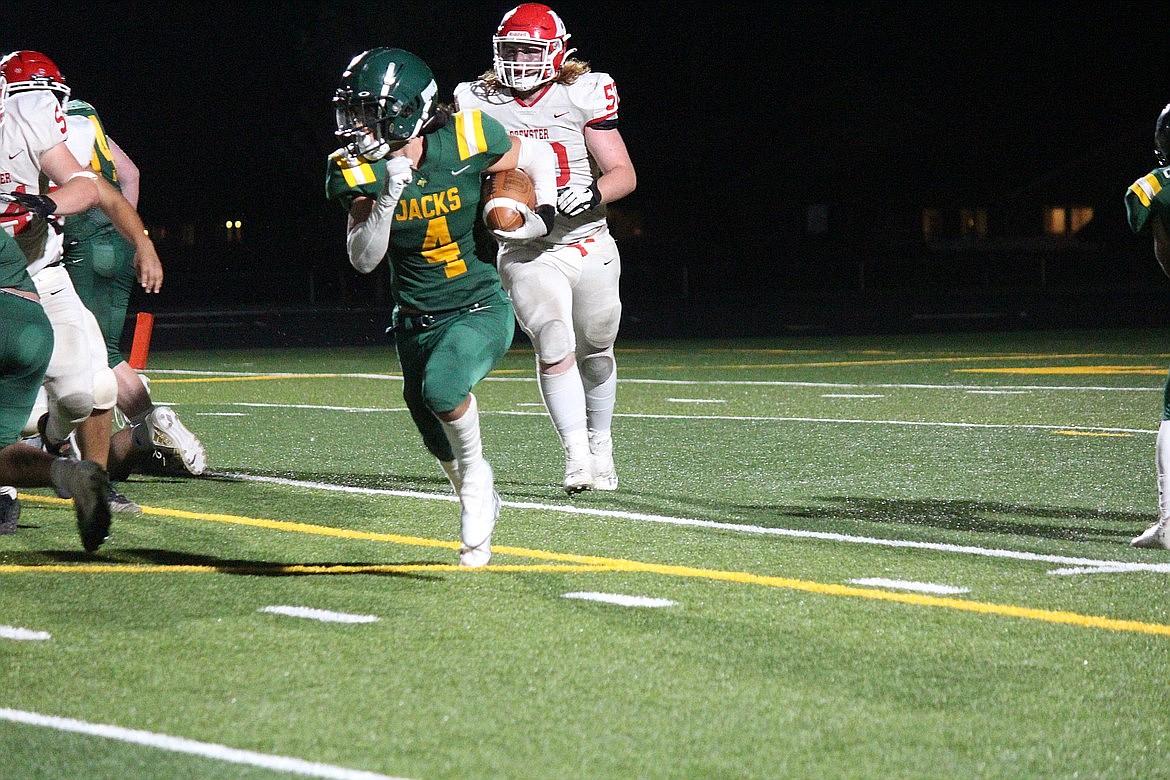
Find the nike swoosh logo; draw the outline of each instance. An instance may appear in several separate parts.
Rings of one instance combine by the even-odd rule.
[[[22,149],[17,151],[17,152],[13,154],[9,154],[8,157],[11,160],[15,158],[25,151]]]
[[[452,170],[451,173],[453,176],[457,176],[466,171],[470,168],[470,165],[468,165],[456,170]]]
[[[52,291],[48,294],[51,296],[55,295],[62,291],[63,290],[55,290],[57,291]]]
[[[570,112],[561,112],[563,113],[555,114],[554,113],[553,118],[556,119],[560,118],[567,115]]]

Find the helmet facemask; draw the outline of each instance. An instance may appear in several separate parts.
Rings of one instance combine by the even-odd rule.
[[[560,38],[545,40],[513,34],[493,37],[494,53],[494,69],[497,77],[503,85],[520,92],[533,90],[557,77],[566,54],[564,40]]]

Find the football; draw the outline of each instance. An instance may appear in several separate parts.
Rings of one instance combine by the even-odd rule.
[[[512,169],[489,175],[483,180],[482,201],[484,206],[483,221],[491,229],[501,231],[514,231],[523,225],[524,217],[516,207],[516,203],[523,203],[533,210],[536,206],[534,184],[526,173],[518,169]]]

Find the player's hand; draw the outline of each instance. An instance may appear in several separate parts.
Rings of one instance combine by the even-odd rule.
[[[47,220],[57,211],[57,204],[50,197],[25,193],[15,192],[11,193],[0,193],[0,201],[16,203],[43,220]]]
[[[551,231],[555,217],[555,209],[550,205],[542,205],[533,210],[523,203],[517,202],[515,207],[524,217],[524,222],[517,230],[509,231],[490,230],[492,234],[499,239],[512,241],[533,239],[545,236]]]
[[[595,181],[586,186],[572,185],[558,190],[557,203],[558,211],[568,217],[574,217],[601,203],[601,195]]]
[[[411,166],[411,159],[404,155],[387,158],[386,169],[386,177],[382,194],[378,196],[379,206],[392,208],[398,201],[406,185],[410,183],[413,177],[414,170]]]
[[[163,282],[163,270],[161,262],[155,250],[152,242],[146,241],[136,249],[134,263],[136,270],[138,282],[146,293],[159,293]]]

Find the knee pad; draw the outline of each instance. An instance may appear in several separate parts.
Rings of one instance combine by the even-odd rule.
[[[572,331],[565,322],[558,320],[551,320],[543,325],[533,336],[535,351],[540,362],[549,365],[559,363],[575,350],[575,340]]]
[[[115,407],[117,399],[117,381],[113,370],[105,366],[94,375],[93,410],[104,411]]]
[[[594,385],[600,385],[612,376],[616,368],[616,363],[612,347],[602,351],[589,354],[582,357],[579,361],[579,369],[585,381]]]
[[[89,417],[94,407],[94,398],[92,393],[71,393],[60,397],[56,401],[56,407],[61,418],[68,421],[74,426],[78,425]]]
[[[591,312],[588,321],[582,326],[582,336],[589,345],[594,346],[599,350],[611,349],[616,339],[620,323],[621,309],[621,302],[615,302],[610,306]]]

